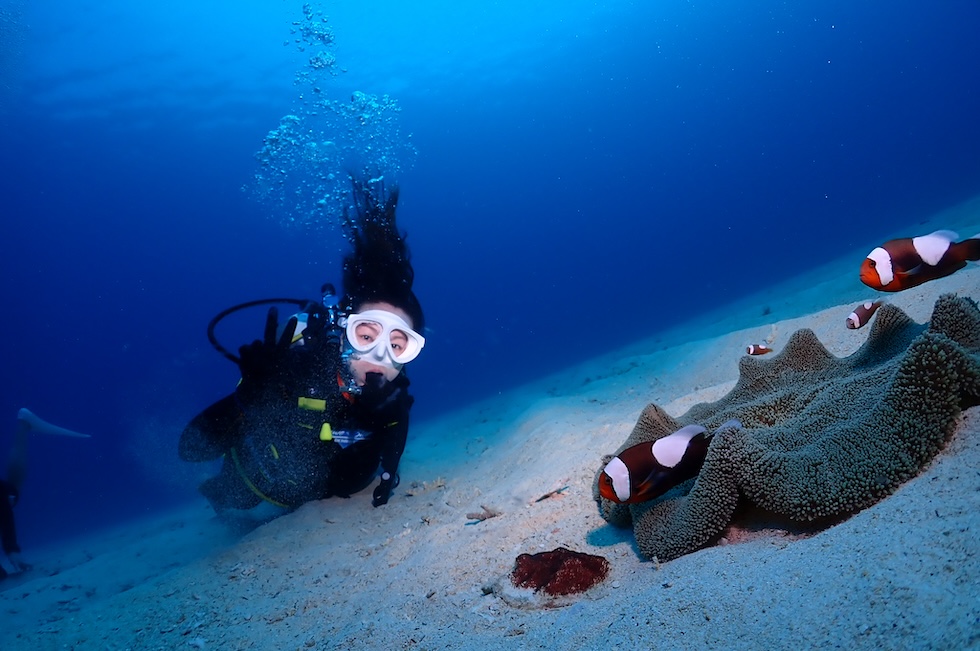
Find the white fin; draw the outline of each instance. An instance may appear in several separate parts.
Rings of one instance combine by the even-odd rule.
[[[949,230],[936,230],[928,236],[934,236],[949,240],[950,242],[954,242],[959,240],[959,236],[956,232]]]

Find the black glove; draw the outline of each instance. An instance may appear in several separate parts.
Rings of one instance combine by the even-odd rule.
[[[263,340],[256,340],[239,348],[239,354],[240,358],[238,364],[241,372],[243,385],[252,388],[259,388],[282,373],[284,365],[285,354],[290,348],[298,320],[294,316],[288,321],[280,338],[276,341],[276,332],[278,328],[278,310],[273,306],[268,313]]]
[[[397,472],[393,475],[386,472],[382,474],[382,479],[380,483],[375,489],[373,493],[372,505],[376,507],[387,504],[393,490],[399,484],[400,480]]]

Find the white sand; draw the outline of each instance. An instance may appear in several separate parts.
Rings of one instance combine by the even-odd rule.
[[[712,547],[659,566],[639,559],[630,531],[611,528],[598,516],[590,485],[600,458],[624,441],[644,405],[654,400],[678,415],[696,401],[717,399],[733,385],[744,346],[773,336],[776,350],[800,327],[811,327],[834,354],[849,354],[865,340],[868,330],[846,331],[843,321],[857,300],[874,296],[864,291],[852,302],[818,312],[705,339],[692,327],[654,343],[632,345],[629,352],[601,358],[414,428],[401,469],[403,483],[387,507],[372,509],[369,492],[310,504],[238,538],[213,517],[203,501],[184,510],[28,556],[38,566],[29,575],[0,584],[1,649],[448,649],[452,648],[753,649],[763,648],[946,649],[980,648],[980,542],[980,407],[967,412],[949,445],[926,470],[892,496],[835,527],[798,541],[776,530],[743,543]],[[549,550],[561,546],[605,556],[613,567],[607,581],[558,608],[531,608],[537,601],[509,588],[507,602],[498,594],[519,553]],[[890,298],[918,321],[927,321],[935,297],[950,290],[980,300],[980,265]],[[486,506],[503,514],[473,525],[465,516]],[[798,285],[784,302],[805,307],[808,293]],[[704,332],[713,332],[728,313],[704,320]],[[566,486],[562,494],[535,503],[542,494]]]

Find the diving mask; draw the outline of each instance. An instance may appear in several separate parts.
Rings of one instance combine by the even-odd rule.
[[[415,359],[425,344],[424,338],[409,327],[407,323],[396,314],[383,310],[367,310],[359,314],[351,314],[341,323],[345,328],[347,341],[355,353],[357,358],[396,368]]]

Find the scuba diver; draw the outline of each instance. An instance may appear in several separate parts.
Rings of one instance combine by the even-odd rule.
[[[6,558],[7,564],[0,558],[0,579],[25,571],[31,567],[21,557],[21,549],[17,540],[13,509],[19,498],[19,487],[10,481],[0,478],[0,545]]]
[[[4,554],[0,557],[0,579],[29,570],[32,566],[23,560],[17,538],[13,509],[17,505],[26,476],[28,449],[28,434],[36,433],[75,438],[91,438],[87,435],[66,429],[45,421],[26,408],[21,408],[17,415],[17,426],[8,462],[6,479],[0,478],[0,546]]]
[[[398,192],[375,192],[363,183],[354,183],[354,211],[344,210],[344,231],[353,248],[343,260],[343,297],[338,305],[331,284],[323,286],[324,301],[307,303],[281,327],[275,306],[268,313],[263,339],[241,347],[238,358],[224,350],[213,336],[215,323],[237,309],[265,303],[305,303],[294,299],[268,299],[239,305],[216,316],[209,326],[209,337],[217,349],[238,364],[242,378],[234,392],[205,409],[188,424],[180,437],[179,456],[183,461],[200,462],[223,458],[221,470],[198,487],[219,515],[230,509],[249,510],[264,502],[290,509],[307,502],[332,496],[347,497],[369,486],[381,474],[371,502],[376,507],[386,504],[399,481],[398,467],[406,442],[413,399],[408,393],[409,381],[402,367],[416,358],[424,345],[424,315],[412,288],[414,275],[404,238],[397,230],[395,216]]]

